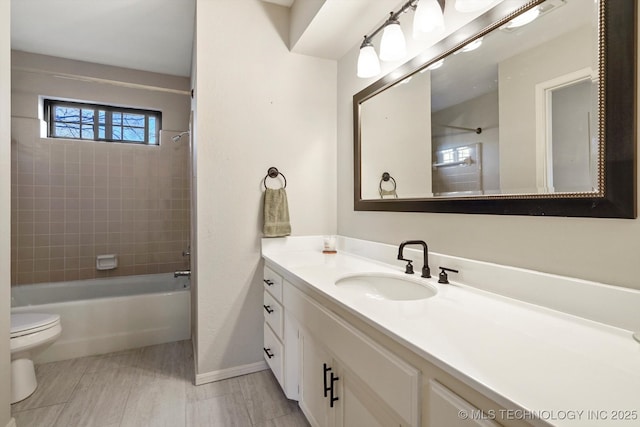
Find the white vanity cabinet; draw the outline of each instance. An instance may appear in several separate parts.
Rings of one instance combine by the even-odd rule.
[[[501,425],[492,420],[497,417],[495,412],[486,412],[482,411],[445,386],[432,379],[429,382],[429,398],[430,410],[428,414],[429,426],[466,427],[499,427]]]
[[[311,425],[315,427],[383,427],[406,425],[394,414],[392,410],[364,385],[362,380],[345,366],[324,346],[318,343],[311,335],[303,330],[300,336],[301,346],[300,405]]]
[[[288,313],[297,320],[299,326],[300,372],[300,406],[313,426],[320,427],[420,426],[420,372],[376,343],[292,285],[285,281],[283,288],[283,301]]]
[[[265,360],[289,399],[298,400],[298,330],[294,320],[287,317],[282,302],[283,278],[278,274],[266,266],[264,272],[264,289],[263,300],[264,326],[264,337],[263,348]]]

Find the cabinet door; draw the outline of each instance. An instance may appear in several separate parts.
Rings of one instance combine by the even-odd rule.
[[[337,390],[337,394],[339,399],[335,404],[335,410],[334,414],[336,427],[384,427],[401,426],[401,423],[391,417],[384,409],[384,405],[381,406],[372,395],[361,387],[358,383],[357,378],[348,372],[342,371],[340,374]]]
[[[325,427],[330,426],[328,397],[325,397],[325,378],[328,382],[330,372],[325,372],[324,368],[330,368],[331,358],[324,348],[315,341],[312,337],[300,330],[300,345],[301,349],[300,354],[301,369],[300,376],[300,406],[310,423],[314,427]]]

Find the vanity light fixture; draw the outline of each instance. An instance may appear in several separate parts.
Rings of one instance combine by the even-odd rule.
[[[546,0],[545,2],[537,6],[518,16],[500,27],[499,29],[507,32],[514,31],[518,28],[528,24],[541,17],[553,11],[566,4],[566,0]]]
[[[505,24],[502,28],[507,30],[516,28],[521,27],[528,24],[532,22],[539,17],[541,12],[539,7],[535,7],[522,14]]]
[[[420,73],[422,73],[427,71],[431,71],[441,68],[444,63],[444,58],[433,63],[427,67],[420,71]]]
[[[410,10],[417,12],[414,18],[414,37],[423,39],[424,33],[444,31],[444,20],[443,13],[445,0],[408,0],[397,12],[390,12],[389,18],[379,27],[369,35],[364,35],[364,40],[360,47],[357,70],[357,76],[363,78],[374,77],[380,73],[380,65],[372,43],[373,37],[383,30],[380,46],[379,59],[385,61],[394,61],[403,59],[406,54],[406,43],[403,32],[398,19],[400,15]]]
[[[474,40],[466,45],[458,51],[455,53],[462,52],[469,52],[473,51],[477,49],[482,45],[483,41],[483,37]]]
[[[366,36],[360,48],[357,66],[357,76],[361,78],[366,78],[373,77],[379,74],[381,70],[379,60],[374,47],[369,39]]]
[[[416,6],[413,24],[413,37],[416,39],[423,39],[426,35],[433,34],[439,34],[445,31],[445,26],[443,10],[437,0],[420,0]]]
[[[386,22],[380,44],[380,59],[383,61],[394,61],[402,59],[406,54],[406,43],[402,29],[398,20],[393,16],[393,12],[391,12],[389,20]]]
[[[455,0],[455,9],[459,12],[465,13],[474,12],[483,9],[496,2],[496,0]]]

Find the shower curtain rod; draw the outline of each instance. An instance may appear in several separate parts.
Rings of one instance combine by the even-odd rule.
[[[475,132],[476,134],[480,134],[482,133],[482,129],[481,127],[475,128],[462,127],[458,126],[439,124],[435,124],[438,126],[454,129],[461,130],[463,130],[471,132]]]

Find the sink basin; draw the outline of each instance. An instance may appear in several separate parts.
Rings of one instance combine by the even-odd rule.
[[[396,275],[380,273],[373,273],[369,274],[360,274],[348,276],[338,279],[335,283],[336,286],[356,292],[373,299],[384,300],[404,301],[425,299],[436,295],[437,291],[434,287],[417,279],[406,278]]]

